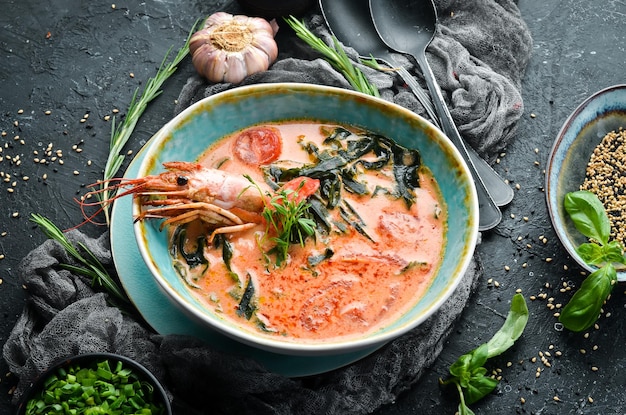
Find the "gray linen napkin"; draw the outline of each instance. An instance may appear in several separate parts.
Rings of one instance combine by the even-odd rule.
[[[58,268],[58,263],[73,263],[62,247],[53,241],[47,241],[26,256],[19,267],[19,277],[28,290],[27,304],[3,349],[3,357],[19,381],[13,397],[17,401],[30,381],[56,360],[75,354],[96,351],[116,352],[134,358],[145,365],[163,380],[173,398],[175,411],[182,414],[222,413],[285,414],[366,414],[394,401],[399,394],[409,389],[439,354],[454,323],[462,311],[481,273],[480,261],[475,257],[453,296],[421,326],[360,361],[324,374],[302,378],[289,378],[267,371],[252,359],[216,351],[194,338],[183,336],[160,336],[150,331],[137,315],[125,313],[108,303],[106,295],[94,292],[84,278]],[[520,82],[530,54],[531,38],[515,4],[509,0],[441,1],[437,2],[442,25],[429,51],[429,59],[439,83],[449,99],[449,107],[461,133],[484,157],[492,157],[507,144],[523,111]],[[291,29],[283,25],[278,38],[281,54],[271,70],[245,79],[244,84],[267,82],[307,82],[350,88],[343,78],[299,40],[284,34]],[[396,76],[363,68],[372,81],[380,88],[382,97],[424,115],[423,107]],[[228,84],[209,84],[198,77],[191,77],[181,91],[176,113],[202,98],[235,86]],[[105,265],[112,267],[108,232],[95,240],[78,231],[67,234],[72,241],[84,243]],[[305,19],[310,28],[326,41],[331,41],[319,15],[313,13]],[[410,71],[415,70],[409,60],[397,57]]]

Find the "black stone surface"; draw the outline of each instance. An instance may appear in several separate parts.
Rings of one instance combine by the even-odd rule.
[[[484,234],[479,250],[486,272],[441,356],[415,387],[378,413],[389,415],[420,414],[454,414],[457,403],[455,394],[439,389],[438,378],[446,376],[448,366],[460,355],[487,341],[503,322],[511,297],[520,289],[528,301],[531,317],[524,335],[514,347],[488,364],[503,377],[496,392],[471,407],[478,414],[626,414],[625,284],[618,284],[595,328],[579,335],[559,329],[554,313],[571,297],[571,291],[561,292],[564,283],[578,286],[582,280],[580,270],[561,247],[552,229],[545,204],[543,171],[553,140],[569,113],[587,96],[604,87],[625,82],[626,33],[623,29],[626,7],[623,2],[578,0],[519,0],[520,9],[534,36],[534,51],[522,86],[526,113],[520,121],[517,137],[495,167],[517,188],[513,202],[504,209],[504,221],[494,230]],[[52,2],[3,0],[0,16],[0,153],[0,256],[0,343],[4,343],[24,304],[24,293],[16,275],[16,266],[25,254],[46,239],[27,219],[31,213],[43,213],[63,228],[75,225],[81,219],[73,199],[84,191],[84,186],[99,179],[106,159],[111,122],[103,121],[116,108],[123,112],[136,88],[153,75],[169,47],[178,48],[196,19],[220,7],[232,7],[232,1],[158,0],[112,2],[72,0],[57,0]],[[141,120],[128,148],[136,151],[162,125],[170,119],[177,95],[193,68],[184,64]],[[10,393],[13,381],[3,360],[0,364],[0,414],[11,414]],[[50,143],[52,151],[62,150],[64,162],[35,163],[34,158],[41,159]]]

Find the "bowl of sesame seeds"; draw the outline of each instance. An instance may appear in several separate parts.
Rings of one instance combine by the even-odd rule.
[[[611,223],[611,239],[626,245],[626,85],[615,85],[596,92],[579,105],[566,120],[556,138],[548,159],[546,171],[546,195],[549,215],[556,233],[569,255],[583,268],[592,273],[597,268],[586,263],[575,250],[579,245],[588,241],[575,227],[564,208],[563,201],[567,193],[580,190],[587,190],[596,194],[605,207]],[[626,268],[618,269],[618,281],[626,281]]]

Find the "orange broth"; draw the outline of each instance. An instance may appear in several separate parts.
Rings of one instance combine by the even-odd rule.
[[[234,250],[230,269],[240,277],[235,280],[223,261],[221,248],[205,247],[204,254],[209,264],[208,269],[193,280],[199,288],[189,288],[207,307],[231,322],[268,335],[315,342],[322,342],[360,336],[380,329],[413,306],[427,289],[441,262],[446,234],[446,210],[435,180],[427,168],[421,167],[419,171],[420,187],[415,189],[415,203],[409,208],[404,201],[384,194],[361,196],[344,191],[342,195],[363,220],[369,239],[351,227],[342,232],[336,230],[307,239],[305,246],[291,245],[287,262],[277,267],[265,254],[272,244],[262,237],[267,227],[261,224],[250,230],[225,235]],[[281,158],[297,163],[312,163],[309,154],[302,149],[302,142],[312,142],[321,147],[326,132],[335,127],[305,121],[271,124],[279,129],[282,140]],[[238,133],[223,139],[209,148],[199,161],[202,165],[238,174],[248,174],[264,191],[268,190],[261,168],[245,164],[232,156],[233,142]],[[236,313],[247,277],[251,279],[255,292],[255,317],[249,320]],[[390,186],[389,172],[367,172],[363,176],[371,188],[377,185]],[[313,266],[308,262],[311,257],[325,254],[330,247],[333,255]],[[194,240],[193,232],[188,230],[189,241]],[[341,126],[355,132],[361,131]]]

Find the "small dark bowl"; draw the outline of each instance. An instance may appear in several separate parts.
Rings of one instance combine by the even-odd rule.
[[[162,404],[164,411],[164,415],[172,415],[171,405],[164,388],[154,375],[146,368],[139,363],[127,357],[121,355],[108,353],[92,353],[79,355],[67,358],[57,362],[44,371],[40,376],[35,379],[21,397],[17,408],[16,415],[24,415],[26,410],[26,405],[28,401],[39,393],[47,379],[59,369],[73,365],[77,365],[82,368],[89,367],[107,359],[112,364],[122,361],[124,368],[130,368],[141,380],[146,381],[154,387],[153,400],[156,404]]]
[[[285,0],[281,1],[277,0],[240,0],[238,1],[247,14],[267,18],[275,18],[292,15],[296,16],[301,14],[308,10],[313,4],[315,0]]]
[[[566,250],[577,263],[591,273],[598,268],[586,264],[576,251],[576,247],[587,241],[585,236],[578,231],[567,214],[563,205],[564,197],[566,193],[579,190],[579,186],[584,182],[587,165],[594,150],[606,134],[621,127],[626,129],[626,85],[615,85],[596,92],[579,105],[566,120],[557,136],[548,159],[546,171],[546,192],[548,211],[555,231]],[[626,270],[618,269],[618,281],[626,281]]]

